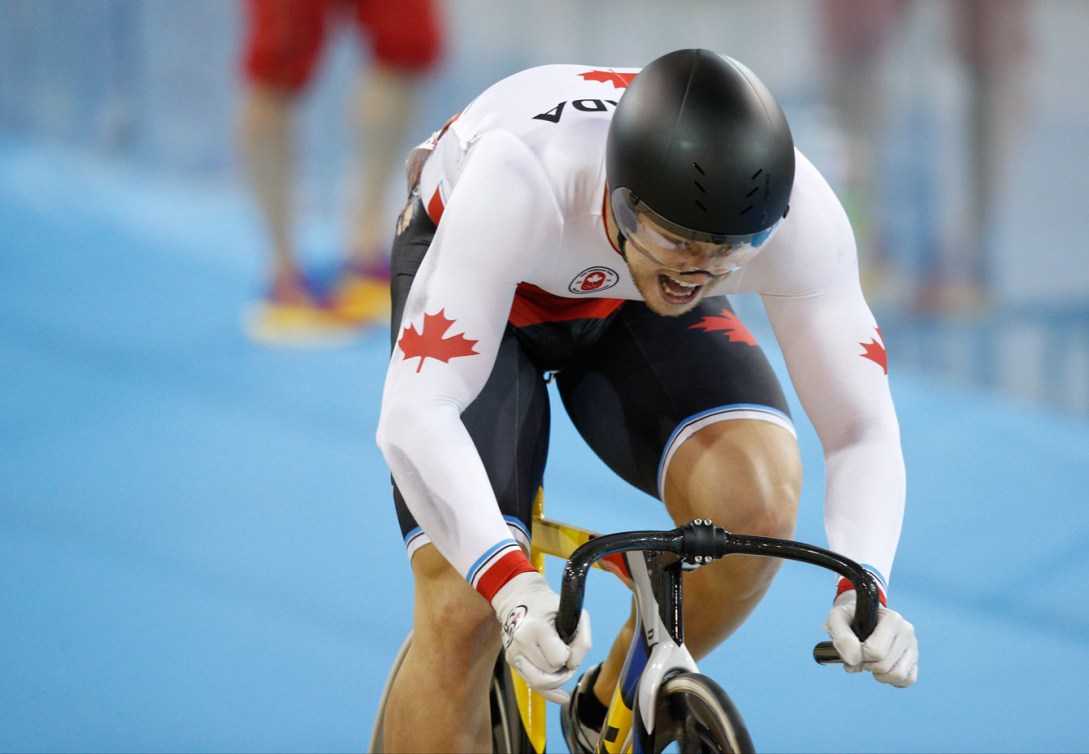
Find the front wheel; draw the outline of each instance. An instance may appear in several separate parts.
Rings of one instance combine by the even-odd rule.
[[[489,687],[489,697],[491,716],[492,743],[495,754],[536,754],[536,750],[523,724],[519,710],[512,672],[500,653]],[[389,692],[412,643],[411,630],[396,656],[381,696],[370,743],[369,751],[373,754],[384,754],[384,718]]]
[[[740,714],[724,690],[713,680],[703,675],[694,673],[682,673],[668,679],[660,687],[656,703],[654,731],[650,735],[645,749],[658,754],[675,742],[677,751],[687,754],[722,752],[737,754],[754,751],[754,746]]]
[[[384,717],[390,690],[412,643],[412,631],[410,630],[395,658],[380,698],[379,705],[375,719],[369,750],[373,754],[384,754]]]
[[[519,709],[512,671],[501,652],[491,680],[489,696],[491,713],[493,752],[497,754],[536,754],[536,750],[523,723]]]

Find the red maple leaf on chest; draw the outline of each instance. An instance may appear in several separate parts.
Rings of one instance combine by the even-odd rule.
[[[690,327],[690,329],[701,329],[705,332],[720,332],[732,342],[745,343],[754,346],[758,345],[756,339],[731,310],[723,308],[718,315],[704,317],[701,321]]]
[[[611,83],[614,87],[619,89],[627,87],[637,74],[635,73],[622,73],[611,70],[593,70],[579,75],[585,80],[590,81],[596,81],[604,83]]]
[[[404,329],[398,344],[404,355],[404,360],[420,358],[416,371],[420,372],[426,358],[431,358],[448,363],[452,358],[479,354],[473,347],[479,341],[466,339],[463,332],[447,338],[443,337],[456,321],[445,318],[444,309],[435,314],[425,314],[422,329],[418,332],[412,324]]]

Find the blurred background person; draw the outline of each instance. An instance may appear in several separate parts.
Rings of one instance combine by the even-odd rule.
[[[437,65],[444,42],[438,0],[245,0],[244,94],[239,120],[242,157],[270,247],[265,297],[251,313],[246,329],[259,341],[274,342],[310,337],[327,331],[385,321],[389,313],[389,271],[388,248],[392,218],[386,199],[388,181],[403,161],[405,130],[411,121],[423,79]],[[352,93],[356,139],[353,173],[357,184],[343,264],[330,291],[322,290],[300,262],[294,207],[296,192],[296,120],[301,98],[316,73],[326,41],[341,25],[352,25],[371,52],[371,63],[356,92]]]
[[[894,257],[901,251],[890,247],[885,225],[888,219],[876,206],[885,206],[876,177],[888,113],[887,68],[889,49],[902,35],[920,4],[901,0],[822,0],[822,50],[826,60],[825,94],[845,135],[846,161],[844,200],[857,229],[864,285],[877,297],[913,306],[919,314],[953,314],[978,311],[989,305],[991,278],[988,260],[993,250],[993,213],[1025,113],[1027,57],[1030,51],[1029,4],[1022,0],[950,0],[941,4],[936,23],[942,25],[963,73],[962,148],[966,163],[962,170],[941,169],[937,174],[942,181],[963,174],[965,211],[957,217],[955,230],[944,235],[937,227],[923,233],[912,290],[904,290],[903,260]],[[925,162],[933,155],[915,154],[912,159]]]

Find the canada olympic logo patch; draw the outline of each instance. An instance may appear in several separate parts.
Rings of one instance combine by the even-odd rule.
[[[528,608],[524,605],[519,605],[511,609],[504,621],[501,632],[503,637],[503,642],[505,647],[509,647],[513,640],[514,633],[525,618],[528,612]]]
[[[591,267],[579,273],[569,285],[569,292],[576,294],[590,294],[613,287],[619,282],[619,274],[610,268],[602,267]]]

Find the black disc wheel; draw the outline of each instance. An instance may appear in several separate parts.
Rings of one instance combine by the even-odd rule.
[[[728,696],[714,680],[700,674],[682,673],[668,679],[660,688],[656,704],[654,730],[650,735],[649,750],[657,754],[668,749],[685,754],[723,752],[734,754],[755,751],[752,742],[740,714]]]

